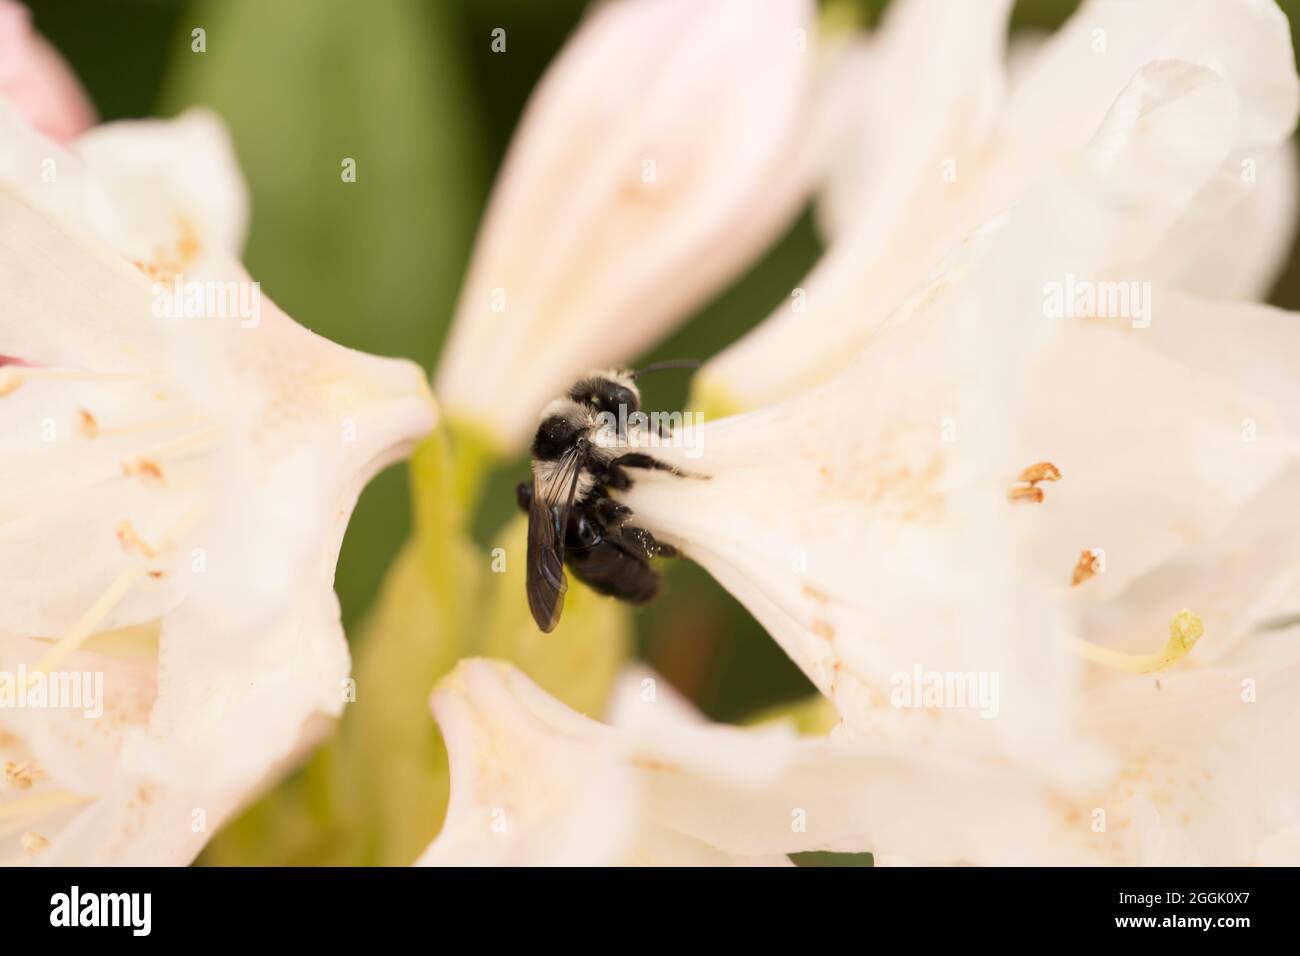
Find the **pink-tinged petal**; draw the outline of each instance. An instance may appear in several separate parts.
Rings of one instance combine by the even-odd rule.
[[[792,216],[811,183],[812,159],[807,148],[812,113],[814,12],[808,0],[619,0],[598,5],[546,75],[525,112],[492,197],[436,380],[436,391],[449,417],[476,422],[502,447],[521,444],[541,407],[585,369],[630,358],[686,316],[758,254]]]
[[[56,141],[65,142],[79,136],[95,122],[95,111],[88,97],[70,68],[53,47],[33,29],[29,12],[26,7],[11,0],[0,0],[0,97],[14,105],[35,128]]]

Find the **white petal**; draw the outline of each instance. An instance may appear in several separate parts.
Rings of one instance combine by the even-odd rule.
[[[1264,295],[1289,249],[1294,229],[1294,161],[1274,156],[1295,127],[1300,91],[1286,16],[1269,0],[1146,0],[1137,4],[1092,0],[1079,8],[1069,22],[1043,45],[1035,61],[1026,68],[999,126],[1000,176],[1011,182],[1031,177],[1081,145],[1088,126],[1108,107],[1108,98],[1146,63],[1169,58],[1203,65],[1223,76],[1233,87],[1242,108],[1220,175],[1209,183],[1153,260],[1133,264],[1126,274],[1173,281],[1193,291],[1223,297],[1259,297]]]
[[[151,657],[83,651],[71,657],[53,676],[52,691],[63,685],[69,697],[59,702],[77,706],[0,707],[0,729],[22,740],[37,768],[62,786],[84,795],[104,790],[113,778],[129,735],[145,730],[156,694],[156,660]],[[0,671],[8,675],[32,674],[48,644],[15,638],[0,645]]]
[[[1183,667],[1152,678],[1099,678],[1104,685],[1087,693],[1082,725],[1106,740],[1125,768],[1099,806],[1106,810],[1107,833],[1093,838],[1109,862],[1149,865],[1247,865],[1271,853],[1279,834],[1292,831],[1300,820],[1300,777],[1295,729],[1297,717],[1295,689],[1300,678],[1300,658],[1292,632],[1255,636],[1213,667]]]
[[[177,246],[187,232],[199,245],[216,247],[236,256],[241,253],[247,229],[248,209],[247,189],[227,131],[214,113],[193,109],[172,120],[131,120],[100,125],[78,139],[71,148],[80,156],[96,187],[86,209],[99,235],[127,257],[147,261],[160,246]]]
[[[735,859],[711,841],[708,827],[682,827],[676,822],[716,781],[735,780],[742,787],[771,777],[774,769],[762,760],[764,754],[780,762],[786,741],[728,730],[692,731],[695,742],[669,749],[660,744],[681,725],[671,719],[656,732],[653,721],[638,732],[616,732],[568,710],[507,665],[484,661],[465,661],[434,695],[434,710],[447,742],[452,774],[452,795],[444,830],[421,858],[421,864],[485,863],[580,864],[627,863],[656,865],[785,864],[783,856],[742,854]]]
[[[141,457],[161,459],[169,446],[179,451],[206,434],[210,423],[183,390],[164,385],[153,371],[161,365],[168,329],[152,335],[149,281],[126,262],[97,246],[83,244],[0,186],[0,353],[60,371],[48,373],[12,366],[0,370],[9,387],[0,401],[0,597],[6,610],[0,634],[59,636],[121,574],[124,549],[118,533],[125,521],[143,540],[158,542],[194,507],[193,495],[180,487],[194,477],[188,460],[167,464],[175,481],[172,485],[126,476],[123,469]],[[111,628],[154,618],[174,604],[185,583],[175,578],[150,582],[103,623]]]
[[[1178,60],[1204,65],[1228,79],[1245,108],[1235,139],[1242,149],[1276,145],[1294,129],[1300,94],[1286,17],[1272,0],[1142,0],[1138,2],[1087,0],[1043,46],[1035,62],[1028,66],[1001,120],[1000,135],[1012,141],[1026,171],[1037,157],[1066,154],[1080,147],[1134,73],[1155,60]]]
[[[1257,847],[1254,863],[1265,866],[1296,866],[1300,858],[1300,824],[1273,833]]]
[[[343,711],[350,661],[334,594],[322,590],[320,581],[305,578],[298,587],[312,597],[281,607],[257,620],[241,614],[228,623],[215,608],[195,601],[165,619],[158,668],[158,699],[153,711],[148,752],[139,756],[141,773],[165,766],[169,784],[202,793],[244,792],[250,789],[274,766],[293,752],[301,735],[318,713],[336,718]]]
[[[150,283],[139,271],[83,230],[76,231],[60,218],[51,219],[42,204],[49,196],[31,195],[29,186],[19,187],[17,181],[3,177],[0,188],[0,290],[5,306],[0,318],[1,354],[41,365],[91,368],[110,373],[130,372],[156,359],[162,344],[149,334],[151,312]],[[76,176],[75,166],[64,171],[67,176]],[[0,103],[0,124],[7,115]]]
[[[1187,212],[1155,256],[1126,270],[1127,274],[1148,277],[1162,284],[1209,297],[1250,300],[1266,299],[1289,259],[1296,231],[1297,211],[1300,207],[1296,145],[1289,137],[1276,149],[1253,156],[1230,157],[1218,177]]]
[[[418,861],[418,865],[474,864],[597,865],[617,861],[633,837],[639,797],[626,771],[609,757],[594,725],[551,699],[507,667],[473,661],[462,663],[433,696],[433,708],[448,749],[452,788],[443,830]]]
[[[1009,0],[971,0],[956,5],[943,0],[901,0],[890,5],[880,30],[854,54],[859,68],[843,74],[840,83],[853,83],[858,106],[845,145],[832,160],[829,181],[818,203],[819,219],[830,239],[851,237],[863,252],[879,255],[909,209],[926,202],[941,201],[946,188],[939,162],[945,157],[963,156],[985,139],[1002,100]]]
[[[1300,433],[1300,379],[1294,371],[1300,358],[1300,314],[1253,303],[1218,302],[1157,285],[1155,289],[1151,327],[1123,329],[1134,344],[1149,348],[1189,368],[1243,392],[1252,393],[1272,403],[1284,415],[1285,429],[1292,434]]]
[[[1248,504],[1226,530],[1179,550],[1169,561],[1130,582],[1126,588],[1108,600],[1091,601],[1081,608],[1081,634],[1090,641],[1135,653],[1151,651],[1154,637],[1165,632],[1172,608],[1191,607],[1204,622],[1205,634],[1194,650],[1198,663],[1221,658],[1253,633],[1278,621],[1300,617],[1300,517],[1293,506],[1300,494],[1300,466],[1292,465]]]
[[[1284,432],[1280,407],[1243,386],[1223,386],[1213,375],[1165,358],[1139,344],[1143,333],[1124,334],[1093,323],[1078,321],[1066,323],[1034,367],[1026,394],[1030,404],[1020,446],[1023,461],[1051,461],[1064,477],[1048,489],[1046,506],[1019,510],[1029,564],[1040,569],[1064,591],[1070,590],[1072,572],[1083,548],[1104,554],[1104,571],[1085,581],[1074,594],[1081,600],[1098,600],[1112,595],[1183,548],[1207,540],[1222,532],[1235,513],[1277,476],[1300,449],[1295,436]],[[1255,421],[1258,435],[1246,441],[1245,421]],[[1166,608],[1166,622],[1179,607]]]
[[[841,145],[818,209],[820,223],[833,240],[827,253],[798,288],[796,296],[756,329],[709,362],[699,379],[700,393],[715,395],[721,405],[753,408],[827,380],[850,360],[879,322],[907,296],[958,238],[988,216],[959,215],[949,194],[966,192],[947,180],[949,161],[963,183],[969,174],[965,158],[982,145],[1002,92],[1007,3],[996,0],[947,5],[911,0],[893,6],[880,34],[850,53],[847,64],[833,79],[863,103]]]
[[[1039,786],[1028,775],[1009,779],[960,753],[935,754],[872,743],[797,738],[779,729],[753,731],[660,718],[650,702],[637,730],[611,730],[567,710],[505,664],[469,660],[435,693],[434,708],[449,748],[453,793],[444,829],[420,860],[425,864],[606,862],[669,864],[781,863],[783,853],[812,849],[907,851],[925,860],[1032,860],[1051,823]],[[1002,840],[1012,830],[1022,838],[1019,843]]]
[[[36,208],[57,219],[61,227],[77,235],[93,237],[154,278],[170,278],[177,272],[195,275],[217,270],[208,257],[235,257],[241,251],[247,224],[247,193],[226,130],[210,112],[191,111],[174,120],[123,121],[94,128],[65,149],[39,136],[8,106],[0,102],[0,132],[8,148],[0,154],[0,176]]]
[[[1004,700],[1024,709],[992,721],[968,720],[966,731],[980,736],[1034,734],[1048,727],[1062,661],[1052,662],[1051,638],[1029,649],[1014,640],[1021,608],[1012,598],[1025,584],[1010,561],[1013,524],[1005,489],[1014,475],[1002,430],[1007,417],[973,332],[962,332],[960,285],[937,293],[929,312],[878,338],[849,374],[799,400],[707,426],[699,434],[703,455],[679,463],[712,476],[708,482],[646,474],[624,498],[640,523],[684,549],[745,604],[855,729],[910,719],[919,734],[933,726],[929,715],[890,707],[892,682],[919,662],[926,669],[1000,673]]]

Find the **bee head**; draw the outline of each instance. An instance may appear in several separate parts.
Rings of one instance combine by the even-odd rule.
[[[597,413],[608,413],[614,416],[619,416],[621,408],[624,416],[640,411],[640,394],[629,373],[617,369],[593,373],[576,383],[567,394],[569,398],[590,408]]]

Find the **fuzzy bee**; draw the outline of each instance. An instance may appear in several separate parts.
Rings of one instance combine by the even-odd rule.
[[[631,525],[632,510],[609,496],[609,490],[625,490],[633,485],[628,469],[664,470],[680,477],[695,477],[650,455],[636,446],[643,428],[627,421],[641,419],[640,394],[634,380],[639,373],[622,370],[594,371],[573,385],[565,397],[554,400],[545,408],[531,447],[533,479],[517,487],[518,504],[529,516],[525,587],[530,610],[541,631],[552,632],[561,617],[567,584],[565,565],[594,591],[641,605],[657,595],[660,578],[650,562],[655,556],[675,556],[675,548],[656,540],[648,530]],[[654,368],[683,367],[677,363],[665,363]]]

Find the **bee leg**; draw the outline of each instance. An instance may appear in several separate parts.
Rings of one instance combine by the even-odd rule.
[[[533,488],[531,483],[527,482],[520,482],[516,488],[516,496],[519,507],[526,515],[531,508],[533,493]]]
[[[594,510],[601,523],[608,529],[617,528],[623,525],[632,515],[632,510],[627,506],[610,498],[599,498],[594,503]]]
[[[681,556],[679,551],[676,547],[652,537],[654,548],[653,554],[660,557],[675,558]]]
[[[620,531],[622,541],[636,551],[646,560],[657,556],[670,557],[678,557],[678,551],[672,546],[657,540],[649,530],[643,528],[627,525],[623,525]]]
[[[692,478],[707,480],[709,476],[685,471],[645,453],[634,452],[620,456],[614,460],[613,465],[623,467],[631,467],[652,470],[666,471],[677,477]]]
[[[601,484],[607,488],[617,490],[626,490],[632,487],[631,477],[616,462],[612,462],[606,468],[602,476]]]
[[[677,557],[678,552],[676,548],[658,540],[646,529],[626,524],[633,516],[632,508],[609,497],[599,497],[594,500],[592,507],[595,518],[604,529],[606,537],[620,540],[645,560],[656,556]]]

